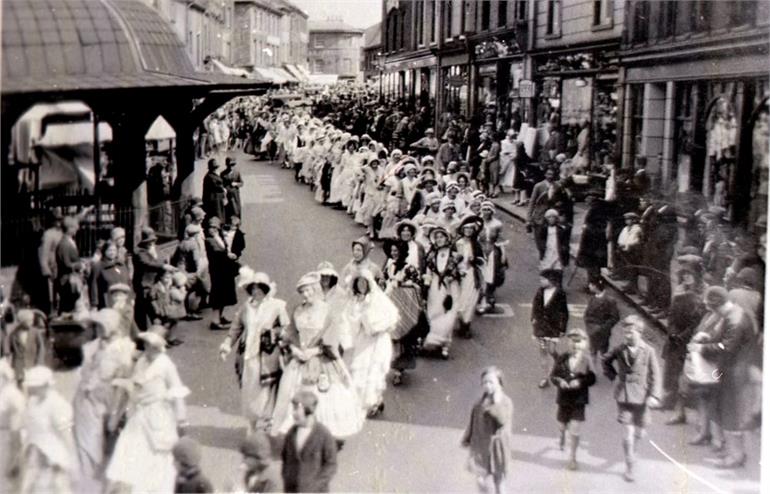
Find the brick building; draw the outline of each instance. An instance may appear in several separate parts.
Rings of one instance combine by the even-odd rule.
[[[308,51],[310,71],[314,74],[335,74],[344,79],[351,79],[359,77],[360,71],[361,48],[363,41],[363,30],[352,27],[339,20],[309,21],[309,46]]]

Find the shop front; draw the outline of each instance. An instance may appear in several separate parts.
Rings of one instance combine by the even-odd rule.
[[[524,64],[522,55],[518,52],[517,45],[496,38],[479,43],[474,49],[475,59],[474,63],[475,77],[474,98],[473,103],[474,113],[483,123],[491,123],[499,131],[503,131],[509,128],[519,129],[522,122],[526,120],[528,112],[527,100],[520,94],[520,84],[524,77]]]
[[[581,51],[535,58],[535,69],[536,107],[529,120],[539,128],[544,128],[549,121],[554,120],[559,123],[566,138],[566,153],[576,166],[587,169],[597,168],[603,164],[614,162],[618,154],[618,122],[619,92],[617,59],[614,50],[594,49],[589,51]]]
[[[386,75],[386,84],[390,89],[387,93],[399,101],[412,107],[416,105],[421,107],[426,106],[430,108],[435,100],[435,85],[437,70],[437,60],[435,56],[426,56],[422,55],[416,58],[393,60],[387,61],[385,65]]]

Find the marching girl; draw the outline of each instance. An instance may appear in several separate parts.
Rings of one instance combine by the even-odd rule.
[[[403,211],[404,199],[403,184],[401,180],[403,176],[403,168],[399,165],[395,170],[393,175],[389,177],[385,180],[385,188],[388,190],[384,205],[384,210],[382,213],[382,223],[379,234],[380,239],[396,239],[395,225],[400,221]]]
[[[423,306],[421,294],[421,277],[417,269],[412,265],[408,263],[408,247],[404,241],[386,241],[384,247],[387,258],[383,271],[385,291],[398,309],[400,317],[399,322],[391,334],[394,346],[394,359],[391,367],[393,371],[392,384],[401,385],[404,372],[415,368],[417,350],[419,338],[424,336],[421,331],[427,325],[423,324]]]
[[[250,432],[268,427],[273,414],[280,375],[280,349],[278,345],[279,337],[290,321],[286,309],[286,302],[274,297],[276,287],[265,273],[257,272],[245,266],[240,269],[238,280],[238,286],[246,290],[248,298],[241,306],[233,320],[229,333],[219,348],[220,358],[224,361],[235,346],[237,350],[236,370],[241,386],[241,400],[242,412],[248,421]]]
[[[568,351],[558,356],[555,360],[550,377],[551,382],[557,389],[557,400],[558,408],[557,415],[560,431],[560,450],[564,449],[567,434],[569,434],[569,460],[567,468],[571,470],[577,470],[576,454],[580,438],[580,424],[585,421],[585,407],[589,402],[589,387],[595,384],[596,380],[586,332],[579,328],[572,328],[566,334],[568,341]]]
[[[354,276],[348,290],[348,299],[342,315],[353,340],[352,355],[350,369],[354,385],[358,393],[359,402],[368,417],[373,417],[383,412],[384,408],[383,396],[387,386],[387,375],[390,369],[393,351],[391,332],[399,322],[399,310],[378,286],[371,272],[365,271]]]
[[[478,239],[479,233],[483,225],[483,221],[480,217],[473,215],[465,218],[461,223],[458,229],[459,237],[455,244],[456,250],[461,259],[458,265],[460,276],[460,289],[457,304],[457,309],[460,322],[460,333],[462,337],[469,339],[472,335],[471,324],[476,312],[476,308],[482,288],[483,279],[482,268],[485,262],[482,249]]]
[[[374,217],[378,215],[382,210],[382,205],[386,197],[383,189],[380,184],[383,174],[383,170],[379,159],[373,159],[362,169],[363,177],[362,189],[363,199],[361,206],[356,214],[355,220],[363,225],[367,227],[367,234],[371,240],[376,238],[376,231],[374,227]]]
[[[450,241],[450,235],[446,229],[437,225],[430,233],[432,247],[426,256],[426,273],[423,279],[428,288],[427,303],[427,316],[430,328],[429,332],[425,339],[423,347],[426,351],[440,350],[442,358],[448,359],[452,338],[452,334],[457,318],[457,300],[459,292],[458,281],[460,277],[458,269],[458,257],[453,245]]]
[[[352,378],[338,351],[338,327],[334,325],[330,304],[324,300],[320,273],[314,272],[305,275],[298,281],[297,288],[303,300],[293,313],[293,324],[284,331],[282,339],[288,351],[289,359],[280,382],[274,415],[272,434],[286,434],[293,424],[291,402],[296,393],[303,390],[315,393],[318,398],[316,417],[319,422],[326,426],[336,439],[343,440],[359,432],[364,424],[364,415],[359,405]]]
[[[375,280],[381,279],[381,271],[378,265],[373,261],[369,257],[373,246],[367,236],[362,236],[352,242],[352,259],[343,269],[341,275],[341,280],[346,288],[348,288],[354,277],[365,271],[371,273]]]

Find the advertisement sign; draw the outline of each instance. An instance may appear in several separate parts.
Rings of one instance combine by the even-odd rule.
[[[533,81],[529,80],[523,80],[525,79],[519,81],[519,96],[525,98],[533,98],[535,95],[535,85]]]

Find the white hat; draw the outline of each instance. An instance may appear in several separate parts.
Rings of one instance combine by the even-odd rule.
[[[441,208],[440,208],[442,212],[451,207],[452,208],[456,211],[457,209],[455,202],[448,198],[443,198],[441,204]]]
[[[268,289],[266,295],[274,292],[276,287],[271,281],[268,275],[262,272],[256,272],[247,266],[244,266],[239,269],[239,274],[236,281],[239,288],[243,288],[253,284],[258,284],[265,285]]]
[[[558,218],[559,217],[559,213],[557,210],[553,209],[549,209],[545,212],[544,217],[546,218],[550,217],[554,217]]]
[[[321,277],[320,273],[316,272],[311,272],[304,275],[298,280],[296,288],[299,290],[303,287],[310,285],[320,284]]]
[[[166,342],[165,338],[151,327],[151,328],[146,331],[139,333],[138,338],[142,340],[147,344],[156,349],[161,350],[165,350],[167,342]]]
[[[90,318],[93,322],[101,325],[104,329],[106,334],[113,334],[119,331],[121,316],[117,310],[110,308],[104,308],[93,313]]]
[[[317,273],[321,276],[333,276],[339,278],[339,275],[335,269],[332,263],[327,261],[322,261],[317,267]]]
[[[51,386],[54,382],[52,370],[45,366],[35,366],[25,372],[24,385],[28,387]]]

